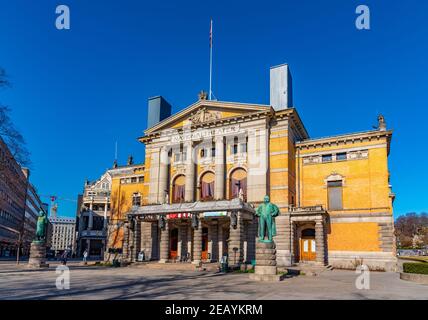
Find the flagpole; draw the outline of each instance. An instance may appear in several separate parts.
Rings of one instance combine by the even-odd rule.
[[[210,35],[210,73],[209,90],[209,100],[212,100],[212,55],[213,49],[212,51],[213,43],[213,22],[211,18]]]

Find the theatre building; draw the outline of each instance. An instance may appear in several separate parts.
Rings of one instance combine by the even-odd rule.
[[[353,268],[361,262],[376,270],[391,270],[395,268],[395,253],[392,204],[394,196],[390,189],[388,163],[392,132],[386,129],[385,119],[379,115],[377,129],[317,139],[311,138],[292,102],[291,76],[287,64],[270,69],[270,105],[265,105],[207,100],[202,91],[197,101],[174,115],[170,115],[171,106],[161,97],[149,99],[149,115],[148,128],[138,140],[145,145],[144,184],[138,192],[142,199],[123,213],[123,259],[135,261],[141,251],[146,259],[162,262],[203,263],[218,261],[224,255],[228,256],[229,265],[240,265],[254,260],[258,225],[255,210],[266,194],[280,209],[280,215],[275,218],[277,233],[274,239],[277,251],[277,266],[284,267],[300,263],[330,265],[340,268]],[[373,119],[366,119],[367,128]]]

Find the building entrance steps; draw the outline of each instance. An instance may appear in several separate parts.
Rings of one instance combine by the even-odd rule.
[[[302,274],[310,276],[317,276],[322,273],[325,272],[329,272],[333,270],[333,267],[330,265],[325,266],[314,263],[312,263],[302,262],[294,266],[286,268],[282,268],[288,271],[289,273],[293,273]]]
[[[203,263],[199,266],[194,264],[188,263],[173,262],[161,263],[157,261],[152,261],[150,262],[136,262],[131,265],[134,267],[141,268],[145,268],[153,270],[164,270],[187,271],[194,271],[201,270],[199,271],[218,272],[219,270],[219,263]]]

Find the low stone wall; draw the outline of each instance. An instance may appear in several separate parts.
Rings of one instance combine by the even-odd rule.
[[[428,285],[428,275],[419,274],[407,273],[400,273],[400,279],[407,281],[415,282],[421,284]]]
[[[397,260],[391,253],[375,252],[351,252],[337,251],[333,251],[328,253],[328,264],[337,269],[344,269],[355,270],[356,266],[363,264],[368,266],[371,271],[376,271],[397,272]]]

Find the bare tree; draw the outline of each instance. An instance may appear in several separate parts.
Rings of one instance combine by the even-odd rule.
[[[428,245],[428,213],[422,213],[418,214],[414,213],[408,213],[405,215],[401,216],[396,219],[395,224],[395,231],[396,235],[400,242],[401,247],[412,247],[415,236],[421,239],[422,242],[421,245]]]
[[[17,129],[13,123],[10,117],[10,113],[11,111],[9,107],[0,104],[0,136],[8,147],[12,155],[18,163],[22,166],[30,166],[30,154],[26,147],[25,140],[22,135]],[[10,83],[4,69],[0,68],[0,88],[10,87]]]

